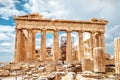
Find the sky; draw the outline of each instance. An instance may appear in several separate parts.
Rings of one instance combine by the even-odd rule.
[[[102,18],[108,20],[109,22],[106,26],[105,38],[106,46],[106,52],[112,55],[114,54],[114,40],[116,37],[120,37],[120,0],[0,0],[0,62],[11,61],[13,60],[14,51],[15,33],[15,23],[13,17],[13,16],[17,15],[16,16],[28,14],[33,13],[38,13],[42,15],[44,16],[42,17],[53,19],[63,19],[80,20],[89,20],[94,17],[95,18]],[[47,46],[48,46],[52,45],[50,44],[53,40],[52,38],[54,37],[49,34],[47,34]],[[37,35],[36,36],[36,44],[38,48],[39,46],[40,42],[39,36],[40,38],[40,34],[39,34]],[[62,34],[62,32],[58,34],[61,35],[65,35],[64,31]],[[71,33],[75,36],[77,36],[77,34],[75,33]],[[77,44],[77,38],[75,39],[76,43],[74,44]]]

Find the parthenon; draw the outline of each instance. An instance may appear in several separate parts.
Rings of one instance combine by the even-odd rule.
[[[21,76],[22,80],[30,79],[41,80],[45,79],[46,80],[82,80],[91,79],[89,80],[98,79],[107,80],[114,79],[112,80],[120,79],[120,75],[119,52],[120,52],[119,48],[120,38],[116,38],[114,42],[114,48],[115,54],[114,58],[109,56],[111,55],[106,52],[105,39],[104,32],[105,34],[105,26],[109,22],[103,19],[93,18],[88,21],[80,20],[71,20],[51,19],[42,17],[42,15],[38,14],[27,14],[29,15],[18,16],[14,16],[14,18],[16,25],[15,30],[16,28],[15,46],[14,61],[4,66],[0,67],[0,77],[3,76],[15,76],[17,80],[17,76]],[[50,37],[51,32],[52,33],[52,37]],[[53,39],[50,41],[48,41],[48,39]],[[49,46],[48,47],[48,42],[51,45]],[[39,38],[37,34],[41,35],[40,36]]]
[[[81,61],[84,57],[83,37],[83,32],[87,32],[90,33],[90,54],[92,59],[93,57],[93,49],[97,47],[103,47],[105,54],[105,43],[104,39],[105,27],[108,22],[106,20],[93,18],[89,21],[73,20],[63,20],[55,19],[55,20],[44,18],[41,15],[37,14],[31,14],[27,15],[21,16],[16,16],[14,17],[16,24],[16,34],[15,47],[15,51],[14,60],[15,62],[30,61],[34,61],[36,57],[35,52],[35,34],[37,33],[41,33],[41,41],[40,56],[40,60],[42,61],[46,61],[46,35],[47,31],[53,32],[54,38],[53,44],[54,50],[53,58],[51,59],[54,61],[58,61],[60,58],[60,54],[61,56],[59,49],[59,38],[58,32],[60,31],[64,31],[67,33],[66,48],[66,62],[71,62],[72,60],[72,49],[71,36],[71,32],[74,31],[78,32],[79,40],[78,49],[79,47],[78,54],[78,61]]]

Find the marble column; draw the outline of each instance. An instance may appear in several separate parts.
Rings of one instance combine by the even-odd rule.
[[[58,30],[54,30],[54,44],[53,42],[54,48],[53,61],[58,61],[59,59],[59,39]]]
[[[94,38],[95,40],[94,36],[95,38],[94,33],[95,32],[90,32],[90,48],[91,58],[93,58],[93,53],[94,45],[93,45],[95,41]]]
[[[94,72],[105,72],[105,58],[104,54],[103,49],[102,47],[98,47],[94,48]]]
[[[106,53],[105,41],[104,32],[101,32],[100,36],[101,40],[100,39],[101,44],[101,48],[102,46],[104,50],[104,53]]]
[[[97,44],[97,32],[93,32],[92,35],[93,33],[93,48],[98,47]]]
[[[28,29],[28,33],[27,42],[26,49],[27,47],[26,54],[27,52],[26,57],[27,62],[33,61],[33,51],[32,53],[33,47],[32,43],[33,41],[32,37],[33,33],[32,35],[32,29]]]
[[[46,59],[46,30],[44,28],[41,33],[41,52],[40,57],[41,61],[45,61]]]
[[[32,32],[32,52],[33,60],[35,60],[36,56],[35,49],[36,51],[35,47],[36,43],[35,45],[35,34],[36,33]]]
[[[20,61],[25,61],[26,56],[26,52],[25,39],[25,35],[23,33],[23,31],[21,35],[21,40],[22,44],[18,46],[21,46],[21,50],[20,53],[21,51],[20,57]]]
[[[84,57],[84,52],[83,39],[83,32],[81,31],[78,32],[79,36],[79,46],[78,44],[79,48],[78,59],[80,62]]]
[[[114,43],[114,48],[115,60],[115,72],[116,74],[120,74],[120,38],[115,38]]]
[[[96,40],[95,38],[95,47],[99,47],[99,39],[98,32],[95,36]]]
[[[66,49],[66,60],[67,62],[71,62],[72,60],[72,46],[71,35],[71,31],[67,31],[67,36]]]
[[[20,62],[21,49],[21,45],[22,43],[21,38],[22,40],[21,36],[22,38],[22,31],[20,29],[16,29],[16,38],[15,45],[15,49],[14,62]]]

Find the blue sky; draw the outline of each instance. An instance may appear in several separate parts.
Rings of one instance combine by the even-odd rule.
[[[89,20],[93,17],[97,18],[101,18],[105,19],[109,21],[108,25],[106,27],[105,39],[106,43],[106,52],[112,55],[114,54],[113,48],[114,44],[113,45],[114,38],[119,37],[120,37],[120,0],[0,0],[0,62],[3,61],[12,61],[14,52],[14,48],[15,30],[15,21],[14,23],[13,16],[16,15],[22,15],[30,13],[39,13],[43,15],[43,17],[47,18],[56,19],[63,19],[82,20]],[[50,39],[53,37],[52,36],[48,34],[47,37],[47,46],[48,46],[52,45],[50,43],[54,40]],[[40,44],[39,41],[40,41],[37,37],[37,44]],[[76,35],[75,33],[72,34]],[[38,45],[36,46],[40,47]],[[64,35],[63,33],[62,35]],[[61,33],[60,34],[61,36]],[[77,42],[76,43],[77,45]]]

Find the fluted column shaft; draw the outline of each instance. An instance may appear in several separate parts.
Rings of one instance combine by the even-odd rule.
[[[105,42],[104,32],[101,32],[100,36],[101,38],[101,42],[100,40],[101,44],[101,48],[102,46],[104,50],[104,53],[106,53]]]
[[[91,41],[90,46],[90,48],[91,52],[90,50],[91,54],[91,58],[93,58],[93,50],[96,46],[96,40],[94,34],[94,32],[90,32],[90,43]]]
[[[102,47],[98,47],[94,48],[94,72],[105,72],[105,58],[104,54],[103,49]]]
[[[43,29],[41,33],[41,52],[40,57],[41,61],[45,61],[46,59],[46,30]]]
[[[32,53],[33,48],[32,41],[33,43],[32,34],[33,36],[32,31],[31,29],[28,29],[28,34],[27,43],[27,47],[26,45],[27,49],[26,54],[27,52],[26,57],[28,58],[26,58],[28,62],[32,61],[33,59],[33,51]]]
[[[66,44],[67,42],[66,47],[66,60],[67,62],[71,62],[72,60],[72,48],[71,35],[71,31],[67,31],[67,40]]]
[[[36,33],[32,32],[32,53],[33,59],[34,61],[36,57],[35,50],[35,34]]]
[[[18,29],[16,31],[16,35],[15,48],[15,53],[14,57],[15,55],[14,62],[20,62],[21,49],[21,45],[22,43],[21,38],[22,40],[21,36],[22,38],[22,31]]]
[[[26,57],[26,52],[25,39],[25,34],[24,36],[22,32],[21,36],[21,40],[22,44],[18,46],[21,46],[21,50],[20,53],[21,51],[20,57],[20,61],[25,61]]]
[[[115,38],[114,43],[114,48],[115,60],[115,73],[120,74],[120,38]]]
[[[78,44],[79,48],[79,54],[78,52],[79,56],[78,54],[78,60],[81,61],[82,59],[83,57],[84,59],[84,53],[83,40],[83,32],[81,31],[78,32],[79,36],[79,46]]]
[[[55,30],[54,33],[54,45],[53,43],[54,47],[54,52],[53,57],[53,61],[58,61],[59,59],[59,39],[58,30]]]

